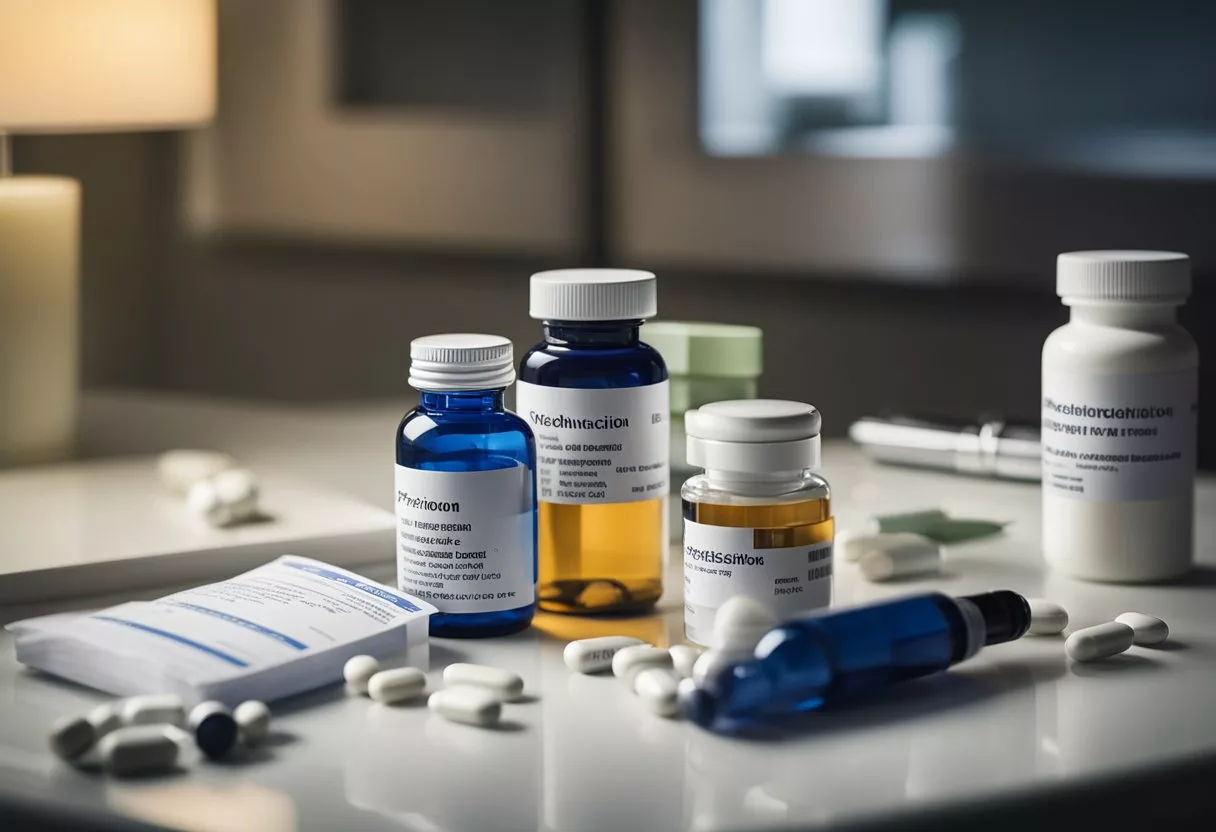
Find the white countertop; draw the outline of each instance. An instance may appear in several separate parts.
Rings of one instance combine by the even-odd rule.
[[[1089,665],[1069,664],[1059,638],[1032,638],[991,648],[947,674],[909,684],[861,705],[800,720],[783,739],[733,740],[647,714],[616,679],[569,675],[560,660],[568,639],[623,632],[663,645],[682,639],[679,568],[674,549],[667,594],[653,616],[609,620],[540,615],[533,630],[507,639],[476,641],[432,640],[429,661],[432,679],[454,659],[497,664],[523,674],[531,700],[507,707],[503,729],[490,731],[446,723],[420,706],[388,708],[325,689],[277,709],[278,740],[251,760],[203,765],[178,775],[126,783],[86,774],[57,762],[46,749],[46,728],[53,719],[104,697],[27,672],[15,664],[6,635],[0,646],[0,818],[7,805],[202,830],[284,830],[679,829],[697,830],[925,825],[981,818],[987,828],[1041,805],[1045,814],[1075,795],[1090,811],[1128,820],[1151,799],[1211,807],[1210,789],[1194,789],[1195,776],[1210,784],[1216,761],[1216,480],[1201,480],[1197,504],[1200,565],[1186,582],[1165,587],[1087,585],[1044,572],[1038,552],[1038,488],[872,466],[845,444],[826,443],[823,473],[832,485],[836,516],[844,529],[873,513],[940,506],[956,515],[1015,521],[1000,540],[950,550],[945,575],[893,585],[868,585],[845,563],[837,563],[835,598],[838,605],[932,589],[957,594],[1004,587],[1064,603],[1079,627],[1134,609],[1166,617],[1175,636],[1162,649],[1135,648],[1117,659]],[[233,453],[256,469],[314,481],[390,508],[392,435],[404,404],[303,408],[210,404],[132,395],[90,396],[85,411],[85,449],[140,454],[178,445],[210,446]],[[386,551],[375,579],[393,581],[393,553]],[[1132,786],[1144,788],[1133,802],[1102,799]]]

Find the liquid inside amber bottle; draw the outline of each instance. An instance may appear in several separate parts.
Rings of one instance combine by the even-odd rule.
[[[618,613],[651,607],[662,594],[665,500],[669,485],[669,399],[667,371],[661,356],[639,339],[642,320],[656,313],[655,278],[650,272],[590,269],[543,272],[532,277],[530,314],[544,322],[544,338],[523,359],[516,391],[517,410],[535,433],[537,448],[539,604],[546,611],[565,613]]]
[[[709,404],[686,415],[689,460],[707,471],[688,480],[683,486],[685,631],[691,641],[709,645],[716,609],[730,597],[744,595],[765,602],[781,620],[831,603],[833,523],[829,485],[811,470],[818,464],[819,414],[812,406],[793,402],[757,400]]]

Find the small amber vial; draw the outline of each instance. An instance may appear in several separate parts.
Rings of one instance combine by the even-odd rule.
[[[741,594],[764,602],[781,621],[831,602],[834,527],[828,483],[813,471],[818,466],[821,418],[813,405],[772,399],[710,403],[685,414],[688,463],[706,471],[687,480],[681,490],[684,525],[684,595],[686,636],[690,641],[710,646],[715,612],[729,598]]]

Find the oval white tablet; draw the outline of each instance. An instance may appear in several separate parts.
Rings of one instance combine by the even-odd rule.
[[[624,648],[617,652],[612,661],[613,674],[631,687],[635,677],[642,669],[650,667],[672,668],[672,656],[667,650],[649,645],[644,644]]]
[[[413,667],[401,667],[381,671],[372,676],[367,683],[367,692],[372,700],[384,704],[394,704],[419,697],[424,692],[427,681],[426,676],[420,669]]]
[[[96,734],[92,724],[85,716],[69,715],[60,718],[53,723],[50,733],[50,747],[57,756],[65,760],[74,760],[91,748],[96,740]]]
[[[618,651],[626,647],[645,644],[641,639],[625,636],[606,636],[570,641],[563,650],[563,660],[568,669],[573,672],[589,674],[610,669],[613,658]]]
[[[523,694],[524,682],[518,674],[504,669],[491,666],[466,663],[456,663],[445,668],[443,675],[445,686],[472,686],[486,689],[498,696],[501,701],[508,702],[516,700]]]
[[[1156,645],[1166,640],[1169,635],[1169,628],[1167,623],[1159,618],[1139,612],[1126,612],[1116,617],[1115,621],[1131,627],[1134,632],[1134,645]]]
[[[1031,619],[1028,633],[1034,635],[1056,635],[1060,633],[1068,626],[1069,616],[1066,610],[1060,605],[1046,599],[1027,599],[1031,615]]]
[[[124,701],[122,707],[122,721],[127,725],[168,724],[180,727],[185,726],[186,716],[183,700],[175,694],[158,694],[156,695],[144,695],[132,697]]]
[[[681,644],[670,647],[669,652],[672,658],[674,671],[682,678],[692,677],[693,668],[696,661],[703,652],[700,648]]]
[[[166,727],[176,729],[176,726],[153,725],[136,725],[119,728],[107,735],[99,745],[100,756],[104,767],[111,775],[126,776],[164,772],[176,767],[180,746]]]
[[[482,727],[488,727],[497,724],[501,716],[502,702],[498,695],[487,688],[467,686],[460,686],[443,689],[432,694],[428,700],[428,708],[450,721]]]
[[[1132,646],[1135,634],[1131,627],[1122,623],[1113,621],[1072,632],[1065,642],[1065,648],[1069,656],[1079,662],[1093,661],[1122,653]]]
[[[361,695],[368,693],[368,681],[380,670],[380,663],[375,657],[368,655],[356,655],[347,660],[343,668],[343,677],[347,685],[348,692]]]
[[[249,700],[240,704],[233,712],[233,716],[238,725],[240,739],[243,744],[250,747],[255,746],[265,740],[269,733],[271,722],[271,711],[265,703],[257,700]]]
[[[679,711],[678,688],[680,678],[672,669],[656,667],[643,668],[634,678],[633,690],[648,710],[658,715],[668,717],[673,716]]]

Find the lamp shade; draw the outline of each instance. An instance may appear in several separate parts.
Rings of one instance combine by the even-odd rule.
[[[114,131],[191,125],[209,120],[214,113],[216,92],[216,0],[0,0],[0,132],[69,132]]]

